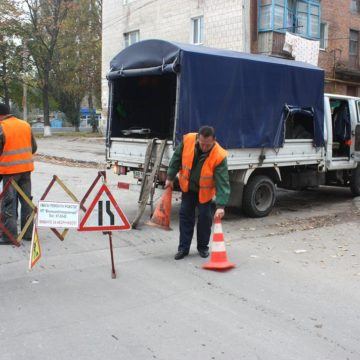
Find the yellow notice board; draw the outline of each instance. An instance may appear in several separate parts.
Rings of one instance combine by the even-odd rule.
[[[36,226],[34,224],[32,238],[30,252],[30,254],[29,269],[31,270],[35,265],[41,257],[41,249],[38,234]]]

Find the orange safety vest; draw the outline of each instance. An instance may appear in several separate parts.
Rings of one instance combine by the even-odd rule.
[[[227,153],[216,141],[204,163],[201,170],[199,182],[199,203],[205,203],[212,200],[216,193],[214,174],[215,168],[227,157]],[[197,133],[190,133],[183,136],[182,165],[179,174],[179,182],[182,192],[189,192],[189,186],[190,174],[192,167],[194,158],[196,141],[197,139]]]
[[[11,116],[0,122],[3,132],[5,140],[3,151],[0,155],[0,175],[14,174],[32,171],[34,170],[34,165],[32,153],[31,128],[28,123]]]

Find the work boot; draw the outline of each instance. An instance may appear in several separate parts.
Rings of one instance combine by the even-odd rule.
[[[175,260],[179,260],[184,258],[185,257],[189,254],[189,252],[184,250],[179,250],[176,254],[174,258]]]
[[[209,255],[209,251],[205,249],[206,250],[198,250],[198,252],[200,256],[200,257],[205,258],[207,258]]]

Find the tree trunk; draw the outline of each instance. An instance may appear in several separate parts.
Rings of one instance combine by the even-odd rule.
[[[88,103],[90,114],[90,121],[92,128],[92,132],[95,133],[99,130],[96,129],[98,128],[96,119],[95,115],[96,111],[93,106],[93,100],[92,91],[90,91],[88,99]]]
[[[49,104],[49,74],[45,74],[44,82],[42,90],[43,103],[44,123],[44,136],[51,136],[50,118],[49,117],[50,113]]]
[[[81,100],[74,100],[72,111],[72,115],[74,127],[75,127],[75,131],[78,132],[80,131],[79,127],[80,123],[80,106]]]
[[[44,122],[44,126],[50,126],[50,121],[49,114],[50,116],[49,101],[49,85],[47,80],[44,84],[42,91],[43,100],[43,104]]]
[[[10,107],[10,99],[8,86],[6,81],[3,81],[4,95],[4,103],[8,106]]]
[[[6,59],[4,59],[3,62],[3,80],[4,98],[4,103],[8,106],[10,106],[10,98],[8,85],[6,80],[7,72]]]

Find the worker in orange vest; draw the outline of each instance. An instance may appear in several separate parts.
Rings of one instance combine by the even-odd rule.
[[[224,208],[228,201],[230,193],[230,188],[227,161],[227,153],[216,141],[214,128],[209,126],[204,126],[200,128],[198,133],[191,133],[184,135],[182,143],[176,149],[169,165],[165,187],[173,187],[175,178],[178,172],[179,184],[182,191],[182,200],[180,212],[180,237],[178,251],[175,256],[175,260],[181,259],[188,255],[193,235],[195,224],[195,210],[198,209],[197,233],[197,249],[201,257],[205,258],[209,256],[209,242],[213,217],[211,202],[216,194],[216,207],[215,218],[222,218],[225,213]]]
[[[10,179],[13,178],[26,195],[31,199],[31,173],[34,169],[33,153],[37,151],[37,145],[29,124],[26,122],[17,118],[10,114],[10,110],[8,106],[4,104],[0,104],[0,177],[2,177],[4,187]],[[16,238],[18,233],[17,228],[17,217],[18,199],[20,200],[21,208],[21,228],[24,227],[30,215],[32,210],[23,198],[19,196],[14,188],[10,186],[4,195],[1,205],[1,220],[7,230]],[[31,240],[32,232],[32,223],[22,238],[25,240]],[[7,244],[11,243],[3,232],[1,244]]]

